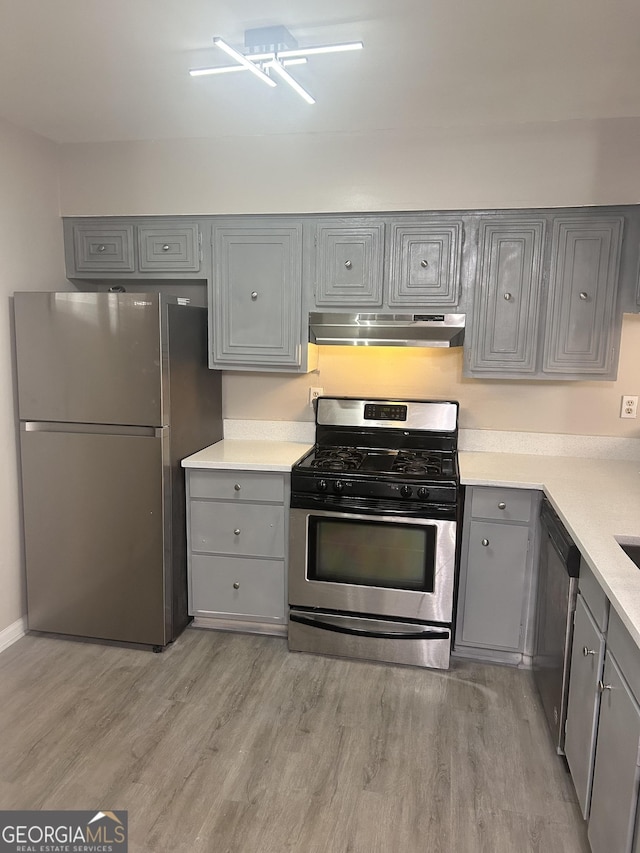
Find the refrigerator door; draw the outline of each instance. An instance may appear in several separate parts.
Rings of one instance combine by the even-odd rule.
[[[63,292],[53,293],[19,292],[14,297],[18,375],[19,414],[20,420],[131,425],[162,425],[167,423],[162,392],[166,370],[166,355],[162,345],[166,338],[161,333],[160,295],[156,294]]]
[[[148,429],[111,434],[89,431],[51,431],[48,425],[30,423],[21,425],[21,443],[29,629],[99,639],[164,646],[171,638],[170,580],[167,570],[167,542],[162,530],[167,501],[166,451],[169,431]]]

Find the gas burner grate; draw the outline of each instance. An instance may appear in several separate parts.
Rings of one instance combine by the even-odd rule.
[[[443,473],[443,458],[429,452],[415,451],[399,451],[392,468],[392,472],[397,473],[428,475],[439,475]]]
[[[314,457],[309,466],[315,470],[336,471],[342,471],[357,470],[360,466],[366,456],[366,452],[355,448],[337,447],[317,448]]]

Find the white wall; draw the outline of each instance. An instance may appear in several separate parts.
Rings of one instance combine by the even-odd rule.
[[[0,632],[20,619],[25,610],[19,502],[17,433],[16,426],[12,331],[11,295],[18,290],[44,290],[69,289],[64,273],[61,221],[59,217],[58,151],[55,145],[33,134],[22,131],[0,119],[0,472],[0,543]]]
[[[433,129],[400,133],[388,131],[365,134],[298,134],[94,144],[62,145],[61,204],[63,215],[204,214],[436,209],[584,205],[640,202],[640,118]]]
[[[640,203],[640,119],[624,119],[432,129],[424,132],[267,136],[62,146],[61,202],[64,215],[278,213],[297,212],[568,206]],[[327,393],[450,397],[461,401],[461,423],[463,427],[640,437],[639,422],[618,418],[621,394],[640,394],[640,317],[626,315],[624,322],[618,382],[532,382],[464,380],[461,351],[443,352],[320,348],[320,374],[293,377],[282,374],[226,373],[224,379],[224,414],[228,419],[309,420],[308,386],[321,385]]]

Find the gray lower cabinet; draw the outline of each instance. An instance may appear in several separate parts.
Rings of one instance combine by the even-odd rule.
[[[590,810],[591,792],[600,706],[600,692],[598,686],[601,679],[604,662],[605,640],[603,633],[590,611],[583,592],[579,591],[576,604],[570,675],[568,705],[564,750],[576,791],[583,817],[588,818]]]
[[[640,744],[640,708],[614,656],[613,650],[609,650],[606,655],[602,689],[602,696],[588,835],[592,853],[627,853],[638,850],[638,839],[634,845],[634,834],[638,801],[638,756]]]
[[[581,217],[559,217],[554,221],[549,288],[545,332],[543,369],[546,373],[584,375],[609,375],[615,365],[614,318],[617,296],[617,286],[624,219],[620,217],[585,218]]]
[[[542,282],[542,258],[546,225],[545,219],[531,219],[497,217],[483,220],[480,226],[477,277],[474,298],[470,367],[471,373],[491,375],[497,371],[531,375],[536,369],[540,297]]]
[[[537,520],[538,493],[534,491],[488,487],[467,487],[465,499],[455,643],[455,650],[460,656],[519,664],[531,650],[533,558]]]
[[[270,472],[187,469],[188,559],[188,580],[189,614],[195,616],[195,626],[262,633],[283,634],[286,630],[286,545],[288,530],[289,474]]]
[[[210,364],[211,368],[270,370],[305,372],[308,368],[308,330],[302,316],[302,265],[303,237],[301,220],[270,220],[268,224],[247,220],[231,221],[212,225],[213,277],[210,290]]]
[[[104,278],[109,275],[134,274],[191,274],[200,271],[202,257],[201,246],[201,230],[197,221],[185,219],[168,219],[159,217],[152,219],[119,220],[115,218],[64,219],[65,253],[67,274],[68,278]]]

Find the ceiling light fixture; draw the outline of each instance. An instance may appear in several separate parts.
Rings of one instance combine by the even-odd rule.
[[[277,85],[270,75],[272,71],[293,89],[309,104],[315,104],[315,99],[285,70],[288,65],[306,64],[308,56],[358,50],[364,48],[361,41],[300,48],[297,42],[283,25],[253,29],[245,31],[245,46],[247,53],[242,53],[232,47],[220,37],[213,38],[214,44],[223,50],[237,62],[233,65],[190,69],[190,75],[196,77],[248,70],[272,87]]]

